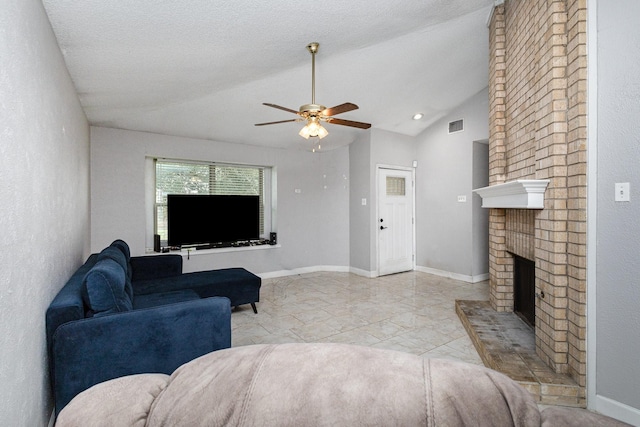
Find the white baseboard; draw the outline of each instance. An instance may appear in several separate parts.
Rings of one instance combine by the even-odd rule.
[[[635,426],[640,426],[640,409],[635,408],[603,396],[596,395],[594,408],[589,404],[590,409],[594,410],[597,412]]]
[[[416,266],[416,271],[420,271],[426,273],[449,278],[462,281],[469,283],[475,283],[487,280],[489,279],[489,273],[474,276],[466,275],[440,270],[428,267]]]
[[[372,278],[378,277],[377,271],[369,271],[353,267],[341,266],[334,266],[321,265],[317,266],[304,267],[288,270],[281,270],[256,274],[263,279],[266,279],[296,275],[320,272],[349,272],[363,277]],[[430,274],[462,281],[469,283],[475,283],[490,279],[488,273],[474,276],[463,275],[446,271],[425,267],[416,266],[415,270]]]
[[[375,271],[368,271],[360,269],[354,267],[350,267],[349,270],[350,272],[359,276],[370,278],[373,278],[378,277],[378,273]]]
[[[263,279],[282,277],[304,274],[319,272],[351,272],[349,267],[345,266],[312,266],[308,267],[305,267],[288,270],[282,270],[256,274]]]

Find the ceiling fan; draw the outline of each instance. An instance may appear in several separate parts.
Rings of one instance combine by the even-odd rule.
[[[322,126],[322,122],[365,129],[370,128],[372,124],[336,118],[333,116],[360,108],[352,103],[345,103],[329,108],[315,103],[315,56],[319,47],[319,43],[313,42],[306,46],[307,50],[312,54],[312,99],[311,103],[300,106],[298,111],[270,103],[263,103],[263,105],[293,113],[300,117],[288,120],[254,124],[260,126],[283,123],[306,121],[306,124],[298,134],[306,139],[313,137],[324,138],[328,133],[326,129]]]

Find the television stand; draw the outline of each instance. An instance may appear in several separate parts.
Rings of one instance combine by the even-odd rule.
[[[205,244],[201,245],[195,246],[195,249],[198,250],[204,250],[208,249],[217,248],[226,247],[226,245],[218,244]]]
[[[270,241],[266,239],[262,239],[258,240],[240,241],[234,242],[218,243],[204,244],[195,246],[195,250],[202,250],[218,248],[246,247],[252,246],[269,245]]]

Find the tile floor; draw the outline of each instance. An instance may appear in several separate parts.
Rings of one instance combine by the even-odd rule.
[[[509,376],[529,390],[540,405],[585,406],[584,390],[565,375],[553,373],[536,355],[533,333],[514,313],[497,313],[489,307],[489,281],[472,284],[415,271],[371,279],[347,273],[321,272],[263,280],[257,316],[248,305],[236,308],[232,315],[232,346],[268,343],[309,342],[334,342],[356,344],[408,352],[425,357],[448,358],[491,367]]]
[[[239,307],[232,313],[232,346],[264,343],[313,342],[330,342],[349,343],[403,351],[423,356],[455,359],[479,365],[483,363],[455,311],[455,300],[488,300],[488,281],[472,284],[415,271],[371,279],[347,273],[321,272],[263,280],[257,316],[248,305]]]

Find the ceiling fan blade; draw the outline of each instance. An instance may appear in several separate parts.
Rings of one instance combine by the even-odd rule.
[[[332,118],[329,120],[327,120],[328,123],[346,126],[354,127],[364,129],[369,129],[371,126],[371,124],[362,122],[350,121],[351,120],[336,119]]]
[[[326,109],[322,112],[324,116],[329,117],[346,112],[358,109],[359,107],[356,105],[352,103],[345,103],[340,105],[329,108]]]
[[[256,126],[260,126],[276,124],[290,122],[295,122],[300,120],[298,119],[291,119],[289,120],[285,120],[272,122],[260,123],[254,125]]]
[[[280,106],[275,104],[267,103],[263,103],[263,105],[278,109],[282,110],[296,114],[299,114],[299,112],[295,110]]]

